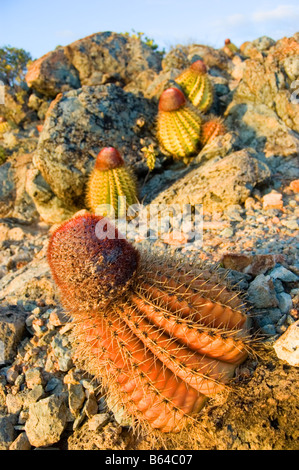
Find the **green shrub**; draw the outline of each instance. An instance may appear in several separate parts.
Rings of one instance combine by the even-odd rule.
[[[4,46],[3,48],[0,48],[0,78],[7,86],[12,86],[21,82],[24,80],[25,75],[28,62],[32,60],[30,53],[24,50],[8,46]]]

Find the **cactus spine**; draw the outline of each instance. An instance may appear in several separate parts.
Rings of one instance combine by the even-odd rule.
[[[201,116],[197,111],[186,99],[183,93],[178,88],[169,88],[162,93],[159,101],[159,105],[157,125],[157,135],[161,148],[176,159],[184,159],[191,156],[197,152],[200,140],[201,124]]]
[[[92,375],[100,379],[109,396],[110,401],[125,409],[133,424],[166,432],[177,432],[186,426],[192,418],[204,405],[207,399],[222,391],[234,373],[235,367],[247,358],[247,318],[238,294],[229,290],[212,272],[181,264],[171,266],[169,261],[139,254],[126,240],[118,238],[118,233],[105,218],[89,214],[82,214],[64,223],[53,233],[49,243],[48,260],[54,280],[59,288],[62,302],[74,318],[74,334],[77,344],[76,357]],[[113,235],[112,239],[97,235],[97,224],[105,225]]]
[[[136,179],[131,169],[127,167],[120,153],[114,147],[105,147],[97,156],[94,168],[90,175],[87,187],[86,204],[92,213],[109,217],[122,218],[126,217],[127,208],[131,205],[138,202]]]
[[[213,91],[211,82],[207,74],[207,70],[205,65],[203,61],[199,60],[192,64],[189,68],[180,74],[175,80],[181,87],[186,96],[192,103],[196,107],[203,113],[206,113],[211,106],[213,101]]]

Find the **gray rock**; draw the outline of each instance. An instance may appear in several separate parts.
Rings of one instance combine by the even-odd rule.
[[[276,329],[274,325],[272,324],[267,324],[261,327],[261,329],[262,333],[268,336],[272,336],[276,335]]]
[[[275,45],[275,41],[271,38],[267,36],[262,36],[251,42],[259,51],[266,51],[271,47]]]
[[[271,322],[275,324],[279,322],[280,321],[282,317],[282,313],[280,309],[278,308],[270,308],[272,309],[268,309],[268,313],[269,317],[271,320]]]
[[[15,193],[16,190],[14,180],[14,175],[11,163],[7,162],[0,166],[0,216],[3,217],[7,216],[11,211],[13,207],[14,203]]]
[[[62,433],[65,428],[67,420],[67,410],[64,401],[58,397],[54,396],[49,397],[41,400],[29,406],[29,416],[24,427],[29,441],[31,445],[37,447],[51,445],[59,441]]]
[[[0,310],[0,364],[12,362],[15,356],[17,351],[17,347],[19,343],[22,339],[25,331],[25,318],[23,314],[18,309],[6,307],[2,307]]]
[[[261,308],[274,307],[278,306],[278,301],[276,297],[273,283],[270,278],[270,276],[265,276],[264,274],[260,274],[252,281],[248,289],[248,297],[250,302],[257,308]]]
[[[292,300],[291,296],[287,293],[285,292],[281,292],[283,293],[278,293],[277,296],[279,304],[279,307],[282,313],[285,314],[290,313],[288,312],[292,309],[293,303],[292,305]]]
[[[13,415],[9,415],[1,416],[0,414],[0,450],[8,450],[9,446],[11,445],[15,438],[16,437],[14,428],[15,420],[15,416]]]
[[[273,279],[278,279],[282,281],[287,283],[290,282],[294,282],[299,281],[299,276],[287,269],[283,266],[279,265],[269,272],[270,277]]]
[[[83,386],[79,383],[75,383],[75,384],[71,383],[68,387],[68,396],[69,394],[68,401],[70,410],[72,414],[76,416],[79,412],[82,407],[85,400],[85,394]]]
[[[55,356],[57,360],[60,371],[67,371],[73,366],[71,346],[67,337],[63,336],[58,333],[51,342],[52,349]]]

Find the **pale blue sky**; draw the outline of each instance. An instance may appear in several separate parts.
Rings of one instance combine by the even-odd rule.
[[[239,46],[242,42],[266,35],[276,39],[286,36],[290,36],[299,30],[299,1],[291,0],[284,3],[280,0],[251,0],[247,2],[232,0],[114,0],[51,0],[50,2],[38,0],[0,0],[0,46],[9,45],[27,50],[32,54],[33,58],[37,58],[59,45],[65,45],[91,34],[100,31],[130,32],[134,29],[145,33],[148,37],[153,38],[160,47],[168,50],[170,46],[196,42],[221,48],[225,38],[229,38]]]

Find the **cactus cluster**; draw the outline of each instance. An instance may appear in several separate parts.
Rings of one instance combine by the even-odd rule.
[[[213,101],[213,90],[211,82],[207,73],[207,68],[202,60],[197,60],[187,69],[180,74],[174,81],[179,84],[187,98],[190,100],[193,105],[203,113],[207,112],[211,106]]]
[[[214,118],[208,118],[204,116],[209,110],[213,102],[213,90],[212,85],[207,73],[207,68],[202,60],[197,60],[187,69],[180,74],[175,80],[180,89],[173,87],[167,89],[160,95],[157,123],[157,137],[162,151],[176,159],[180,159],[187,163],[197,152],[218,135],[226,132],[222,122]]]
[[[112,147],[105,147],[99,153],[96,158],[94,168],[89,177],[86,196],[86,204],[92,213],[99,215],[118,218],[125,218],[129,206],[138,202],[137,184],[135,176],[130,168],[126,166],[123,158],[120,154],[118,150]]]
[[[212,117],[202,125],[201,134],[201,146],[204,147],[208,144],[212,142],[216,137],[220,135],[224,135],[226,132],[226,128],[224,124],[222,119],[218,117]]]
[[[237,293],[232,291],[220,281],[215,273],[188,266],[182,263],[171,265],[170,260],[157,259],[139,252],[118,235],[117,229],[105,218],[87,213],[65,222],[53,233],[49,243],[48,260],[54,279],[60,291],[62,303],[73,317],[77,359],[92,374],[100,380],[109,398],[109,402],[125,410],[133,425],[159,430],[163,433],[179,431],[188,424],[205,404],[208,398],[222,392],[227,386],[237,366],[245,360],[248,354],[248,320],[242,301]]]

